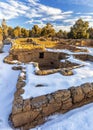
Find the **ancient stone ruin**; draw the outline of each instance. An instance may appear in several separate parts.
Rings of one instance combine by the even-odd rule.
[[[60,90],[57,91],[50,94],[40,96],[35,98],[31,98],[24,100],[21,95],[22,94],[24,93],[23,87],[24,87],[26,83],[25,84],[26,76],[26,72],[25,68],[23,68],[19,66],[20,67],[16,67],[12,68],[16,70],[18,69],[21,69],[21,72],[18,78],[17,85],[16,84],[17,91],[15,92],[13,106],[12,110],[12,114],[11,114],[10,118],[12,122],[14,127],[18,128],[22,128],[24,130],[29,130],[29,129],[41,124],[47,121],[47,117],[53,114],[58,113],[64,113],[75,108],[82,106],[89,103],[93,102],[93,83],[87,83],[83,84],[80,86],[76,87],[72,87],[68,89]]]
[[[28,99],[24,99],[23,100],[22,95],[24,92],[23,86],[24,88],[26,84],[26,69],[21,66],[17,67],[13,67],[14,70],[21,70],[21,72],[18,78],[17,84],[16,85],[17,91],[15,92],[13,105],[12,110],[12,112],[10,118],[15,128],[21,128],[24,130],[28,130],[47,121],[47,118],[51,115],[58,113],[64,113],[75,108],[82,106],[89,103],[93,102],[93,83],[86,83],[76,87],[73,86],[67,89],[55,91],[55,92],[37,97],[34,98],[32,97]],[[11,64],[15,60],[20,61],[20,63],[28,63],[32,61],[37,63],[34,63],[34,67],[35,66],[39,68],[39,70],[34,72],[38,75],[43,75],[52,74],[58,72],[65,76],[72,75],[73,75],[73,71],[71,71],[75,68],[82,67],[83,65],[69,61],[68,58],[70,55],[64,52],[58,52],[50,51],[37,45],[36,45],[30,49],[22,49],[20,46],[19,49],[11,49],[10,52],[9,56],[8,56],[3,60],[6,62]],[[77,54],[71,54],[74,58],[79,59],[83,61],[92,61],[93,63],[93,56],[88,53],[87,54],[87,50],[77,49],[76,47],[76,52],[85,52],[85,54],[81,53]],[[40,84],[36,87],[41,87],[42,85]],[[73,53],[71,45],[70,49]]]

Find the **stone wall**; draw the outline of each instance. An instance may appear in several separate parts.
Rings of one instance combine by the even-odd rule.
[[[44,49],[39,49],[38,50],[38,46],[36,46],[37,48],[36,49],[32,48],[34,49],[24,49],[23,50],[22,45],[20,49],[15,48],[17,49],[14,49],[10,50],[10,53],[8,57],[6,57],[4,61],[8,63],[11,63],[12,60],[18,60],[18,61],[26,63],[29,62],[33,61],[34,62],[38,62],[40,67],[40,69],[49,69],[54,68],[52,69],[57,68],[61,68],[59,67],[63,68],[68,66],[69,67],[74,66],[74,64],[70,63],[61,63],[60,60],[65,59],[67,58],[68,54],[61,52],[63,53],[59,52],[51,52],[47,51]],[[86,50],[79,49],[74,46],[70,46],[73,45],[75,44],[73,43],[78,43],[76,44],[80,43],[81,46],[86,45],[86,43],[89,44],[91,43],[92,45],[93,41],[93,40],[89,40],[75,39],[67,39],[68,43],[67,41],[68,44],[66,45],[65,46],[65,47],[69,48],[70,50],[77,51],[86,51],[84,52],[88,51]],[[84,60],[88,60],[93,61],[92,58],[92,56],[88,56],[88,54],[75,54],[74,56],[79,59]],[[43,57],[41,58],[40,59],[40,55],[42,52]],[[60,44],[58,44],[59,46],[64,47],[64,46],[64,45]],[[71,44],[69,47],[69,42]]]
[[[75,56],[74,54],[75,58],[85,61],[89,61],[93,62],[93,56],[88,54],[75,54]]]
[[[93,62],[93,56],[92,55],[88,55],[88,60],[92,62]]]
[[[65,62],[60,62],[59,68],[67,68],[75,66],[79,65],[78,64],[70,62],[70,61],[65,60]]]
[[[74,54],[75,58],[85,61],[90,59],[88,59],[88,54]]]
[[[17,90],[14,96],[13,109],[12,107],[11,121],[13,122],[13,126],[16,127],[22,128],[24,130],[29,130],[29,129],[41,124],[45,122],[47,117],[54,114],[55,113],[64,113],[72,109],[79,107],[88,103],[89,103],[93,102],[93,83],[86,83],[80,86],[74,87],[68,88],[70,89],[59,90],[53,93],[45,95],[39,96],[40,97],[31,98],[24,100],[22,98],[21,94],[25,93],[24,92],[23,87],[24,87],[26,83],[25,84],[26,76],[26,72],[25,68],[22,68],[20,67],[18,68],[22,70],[19,76],[18,81],[16,86],[17,88]]]
[[[70,45],[83,46],[93,46],[93,39],[60,39],[60,42],[65,45]]]
[[[45,68],[49,68],[47,67],[54,68],[58,68],[60,64],[60,59],[65,59],[67,55],[68,54],[63,53],[53,52],[44,51],[44,50],[33,49],[31,50],[20,50],[10,51],[10,55],[4,60],[11,60],[9,61],[16,60],[26,63],[29,62],[33,61],[31,62],[38,62],[41,69],[43,68],[41,67]]]

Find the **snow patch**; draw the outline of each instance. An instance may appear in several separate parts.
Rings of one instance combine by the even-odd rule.
[[[3,63],[4,56],[5,58],[8,54],[8,50],[9,52],[10,45],[5,45],[3,49],[4,53],[1,53],[0,56],[0,130],[11,130],[13,129],[9,126],[8,119],[10,114],[12,110],[12,104],[14,97],[14,93],[16,90],[16,84],[19,73],[19,71],[13,71],[12,69],[13,65],[10,65]]]
[[[86,62],[86,66],[81,67],[76,69],[73,69],[73,71],[74,75],[68,76],[64,76],[59,73],[52,74],[44,76],[41,76],[35,75],[35,68],[33,64],[30,64],[26,66],[27,72],[26,77],[27,75],[26,86],[24,87],[25,93],[21,96],[25,99],[32,97],[35,97],[47,94],[54,92],[58,90],[66,89],[72,86],[76,86],[75,87],[87,82],[93,82],[93,63],[91,62]],[[38,84],[45,85],[43,84],[47,84],[46,86],[41,88],[35,86],[38,86]]]

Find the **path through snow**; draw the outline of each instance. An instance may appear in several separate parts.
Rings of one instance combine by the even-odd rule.
[[[5,58],[8,54],[9,48],[10,50],[10,45],[5,45],[3,49],[4,52],[2,53],[0,53],[0,130],[11,130],[13,129],[9,126],[8,119],[10,114],[12,110],[12,104],[14,96],[14,92],[16,91],[16,84],[19,72],[20,71],[13,71],[12,68],[13,65],[11,65],[4,63],[3,62],[4,56]]]

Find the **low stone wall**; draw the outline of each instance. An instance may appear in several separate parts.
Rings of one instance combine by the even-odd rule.
[[[34,68],[35,66],[35,71],[34,71],[36,75],[46,75],[53,74],[58,72],[65,76],[68,76],[73,75],[73,71],[71,70],[82,67],[83,66],[85,65],[81,65],[72,63],[68,62],[69,63],[70,63],[70,68],[68,63],[68,67],[64,66],[57,69],[41,70],[40,69],[38,63],[34,62],[33,63]],[[65,63],[64,64],[65,66]],[[66,63],[66,65],[67,65],[67,64]]]
[[[88,103],[89,103],[93,102],[93,83],[86,83],[80,86],[76,87],[72,87],[68,89],[60,90],[59,90],[55,92],[50,94],[44,95],[38,97],[26,99],[27,100],[22,99],[21,93],[22,95],[24,92],[23,87],[24,87],[26,83],[25,84],[26,76],[26,72],[25,68],[18,67],[21,69],[21,73],[20,73],[16,87],[17,87],[17,90],[14,96],[14,100],[13,105],[11,119],[13,123],[14,127],[20,127],[24,130],[29,130],[29,129],[41,124],[45,122],[47,117],[54,114],[55,113],[64,113],[72,109],[79,107]],[[15,69],[17,68],[12,68]]]
[[[75,54],[75,56],[74,54],[75,58],[85,61],[88,61],[86,60],[93,62],[93,56],[88,54]]]
[[[10,52],[9,56],[5,57],[4,62],[11,64],[13,60],[19,60],[17,61],[25,63],[32,62],[38,62],[40,67],[40,69],[47,69],[51,68],[49,69],[59,68],[60,64],[60,60],[65,59],[67,58],[65,57],[69,55],[62,52],[52,52],[44,51],[36,49],[36,50],[34,49],[32,50],[10,50]],[[39,57],[42,55],[44,57]]]
[[[78,59],[85,61],[90,59],[88,57],[90,56],[87,54],[74,54],[74,56],[77,60]]]
[[[69,61],[65,60],[65,62],[60,62],[59,68],[67,68],[79,65],[77,63],[73,63]]]
[[[93,62],[93,56],[92,55],[88,55],[88,60],[92,62]]]
[[[65,44],[66,45],[70,45],[83,46],[93,46],[93,39],[63,39],[61,40],[60,41],[60,42]],[[63,41],[64,41],[64,42],[63,43]]]
[[[65,76],[68,76],[73,75],[73,71],[68,69],[53,69],[49,70],[39,70],[34,73],[37,75],[47,75],[57,73],[57,72]]]

